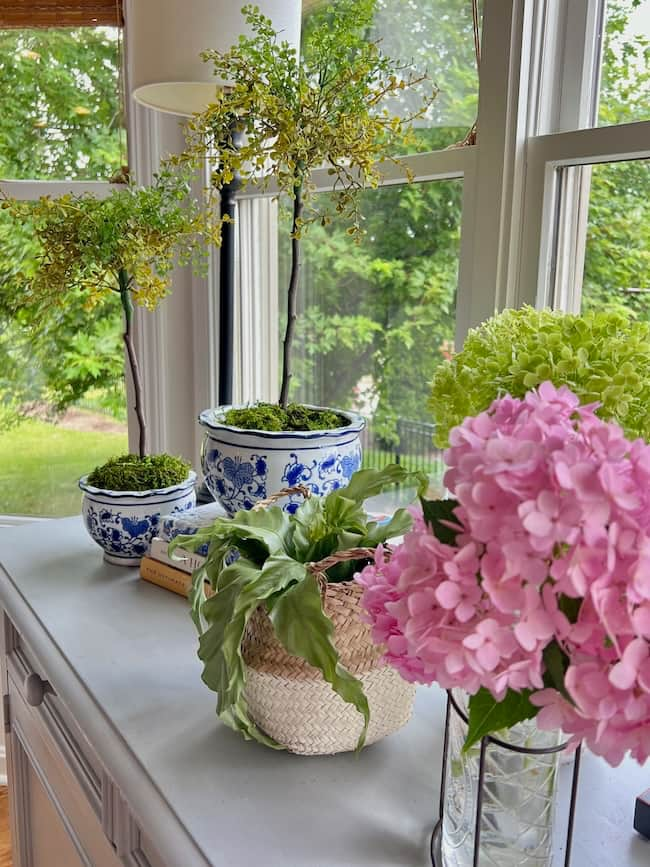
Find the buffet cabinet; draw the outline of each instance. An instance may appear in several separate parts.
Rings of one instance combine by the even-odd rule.
[[[7,760],[14,867],[120,867],[164,867],[163,861],[134,818],[124,797],[103,767],[98,755],[60,698],[44,663],[37,659],[7,615],[3,612],[2,674],[3,682],[3,712]]]

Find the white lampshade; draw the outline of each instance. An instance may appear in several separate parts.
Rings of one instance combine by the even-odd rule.
[[[133,98],[138,104],[164,113],[187,117],[203,111],[214,99],[217,87],[215,83],[207,82],[163,82],[140,86],[133,93]]]

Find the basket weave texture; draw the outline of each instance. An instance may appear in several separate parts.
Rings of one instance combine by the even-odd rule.
[[[354,707],[341,699],[323,679],[319,671],[300,658],[290,655],[275,637],[271,622],[264,609],[259,608],[250,619],[242,645],[242,654],[248,670],[245,694],[250,716],[261,729],[292,752],[305,755],[332,754],[355,749],[363,724],[362,717]],[[403,680],[395,670],[380,662],[384,649],[373,645],[369,626],[362,622],[360,600],[363,588],[354,582],[323,584],[323,609],[334,625],[333,639],[343,665],[362,682],[370,707],[370,723],[366,743],[372,743],[402,727],[411,716],[415,687]]]

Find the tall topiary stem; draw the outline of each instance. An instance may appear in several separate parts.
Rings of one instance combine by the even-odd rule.
[[[302,181],[295,185],[294,194],[292,227],[291,262],[291,269],[288,289],[287,322],[283,345],[283,366],[282,379],[279,403],[283,408],[287,408],[290,382],[292,376],[291,351],[294,337],[297,314],[297,299],[300,275],[300,221],[303,208],[302,189]]]
[[[139,435],[138,446],[140,458],[146,455],[146,423],[143,406],[143,388],[141,376],[132,336],[133,306],[130,291],[131,280],[124,269],[119,269],[118,276],[120,298],[124,314],[125,327],[123,334],[134,390],[134,407],[139,427]]]

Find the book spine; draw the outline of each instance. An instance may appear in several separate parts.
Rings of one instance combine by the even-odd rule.
[[[180,595],[186,597],[191,586],[191,574],[158,561],[150,557],[144,556],[141,561],[140,568],[141,578]]]
[[[149,556],[144,556],[141,561],[140,568],[140,575],[142,579],[182,596],[187,597],[192,584],[191,574],[156,560]],[[205,582],[206,596],[211,596],[213,592],[208,582]]]
[[[190,573],[205,563],[205,557],[181,548],[177,548],[174,555],[182,559],[177,560],[170,558],[167,552],[169,542],[160,538],[154,538],[152,541],[149,557],[174,568]]]

